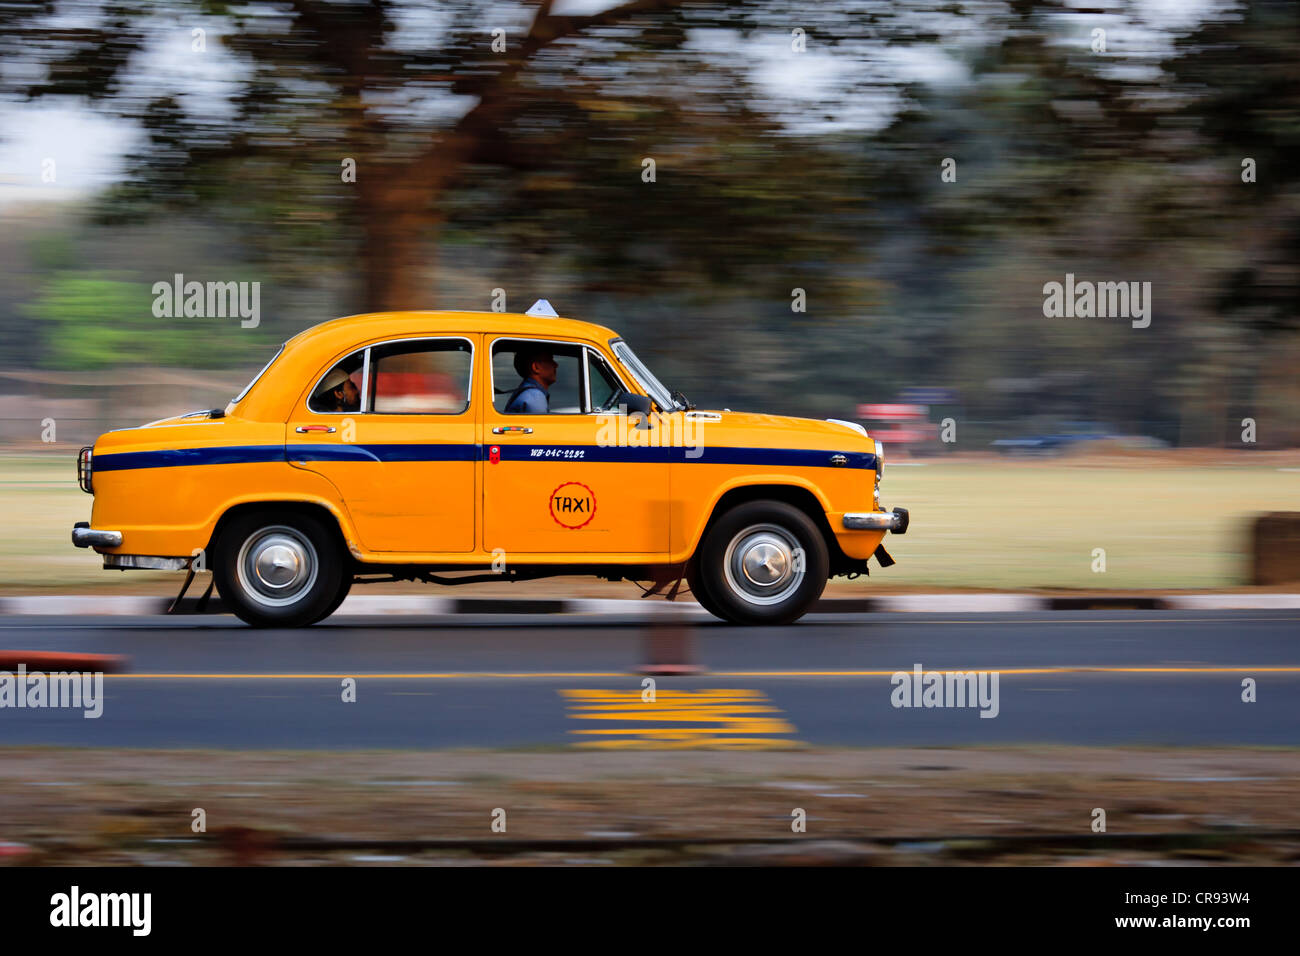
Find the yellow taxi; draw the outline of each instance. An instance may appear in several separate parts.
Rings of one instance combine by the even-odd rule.
[[[408,579],[445,584],[583,574],[645,582],[674,599],[684,579],[700,605],[726,621],[749,624],[789,623],[815,603],[832,575],[866,573],[868,559],[891,565],[882,538],[907,530],[908,513],[878,504],[884,450],[858,423],[697,409],[658,380],[617,333],[598,325],[558,317],[543,299],[525,314],[436,311],[368,314],[329,321],[294,336],[227,406],[106,433],[78,456],[80,487],[94,496],[91,521],[76,524],[72,543],[99,551],[107,569],[210,570],[225,606],[253,626],[302,626],[321,620],[338,608],[354,583]]]

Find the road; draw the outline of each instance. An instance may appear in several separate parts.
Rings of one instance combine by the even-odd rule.
[[[685,640],[703,675],[656,678],[654,702],[645,701],[639,667],[648,656],[649,625],[572,616],[441,618],[340,618],[304,631],[253,631],[229,616],[172,618],[0,617],[0,648],[126,655],[130,671],[106,676],[102,717],[87,720],[78,709],[0,709],[0,744],[259,749],[632,747],[761,749],[806,746],[914,746],[1042,744],[1215,745],[1295,745],[1300,742],[1300,613],[1283,611],[1097,611],[1044,613],[820,615],[783,629],[749,629],[705,623],[655,629],[656,640]],[[896,707],[893,672],[980,671],[997,675],[997,698],[981,707]],[[1256,681],[1256,702],[1242,701],[1244,678]],[[355,702],[344,702],[344,678],[355,679]]]

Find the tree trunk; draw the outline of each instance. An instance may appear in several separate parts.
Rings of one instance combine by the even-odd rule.
[[[361,229],[363,245],[360,251],[364,300],[361,304],[361,312],[436,309],[435,263],[437,218],[428,211],[435,199],[434,190],[416,188],[408,183],[392,187],[390,177],[398,173],[373,166],[368,172],[363,165],[358,171]]]

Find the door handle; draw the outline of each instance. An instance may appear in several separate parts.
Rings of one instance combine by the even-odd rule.
[[[296,427],[295,431],[299,433],[318,432],[335,433],[337,429],[333,426],[317,425],[301,425]]]
[[[516,432],[524,434],[533,434],[533,428],[525,426],[495,426],[491,429],[493,434],[502,434]]]

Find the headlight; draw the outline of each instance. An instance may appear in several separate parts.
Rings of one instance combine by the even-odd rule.
[[[85,493],[93,494],[92,474],[93,470],[93,446],[85,446],[79,450],[77,462],[77,480],[80,487]]]

